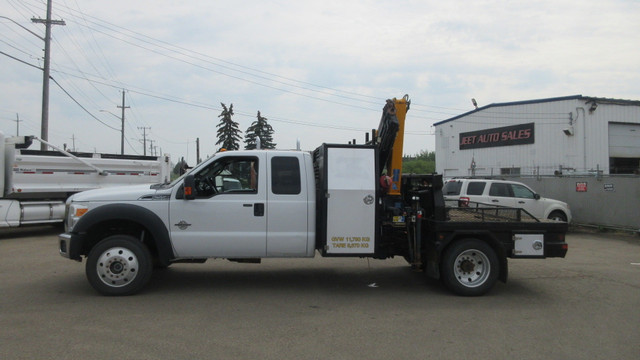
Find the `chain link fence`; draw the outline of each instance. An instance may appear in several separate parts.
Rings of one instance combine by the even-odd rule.
[[[573,224],[625,230],[640,232],[640,175],[604,175],[600,172],[581,174],[563,172],[563,175],[551,176],[528,175],[491,176],[491,177],[525,183],[542,196],[566,202],[570,207],[573,218]]]

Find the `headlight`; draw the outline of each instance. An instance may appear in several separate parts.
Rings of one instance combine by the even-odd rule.
[[[86,206],[81,204],[75,203],[71,203],[68,210],[67,214],[66,223],[66,230],[71,231],[80,218],[90,209]]]

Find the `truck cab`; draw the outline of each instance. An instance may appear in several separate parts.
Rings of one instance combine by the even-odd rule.
[[[212,257],[235,258],[257,258],[279,256],[312,256],[314,251],[315,213],[315,191],[310,153],[288,151],[234,151],[221,153],[186,175],[183,180],[175,181],[169,202],[169,224],[171,241],[177,258],[207,258]]]

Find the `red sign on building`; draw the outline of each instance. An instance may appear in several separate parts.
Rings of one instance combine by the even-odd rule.
[[[587,192],[587,182],[577,182],[576,185],[576,192]]]
[[[529,144],[533,144],[535,141],[534,123],[523,124],[469,132],[459,133],[459,150],[481,148]]]

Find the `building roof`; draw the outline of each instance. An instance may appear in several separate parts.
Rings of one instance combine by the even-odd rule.
[[[629,100],[593,97],[578,95],[550,98],[531,100],[490,104],[456,116],[433,124],[435,126],[437,126],[469,115],[478,112],[494,107],[499,107],[521,105],[541,103],[561,101],[572,100],[586,100],[587,103],[592,102],[596,102],[602,104],[612,104],[630,106],[640,106],[640,100]]]

